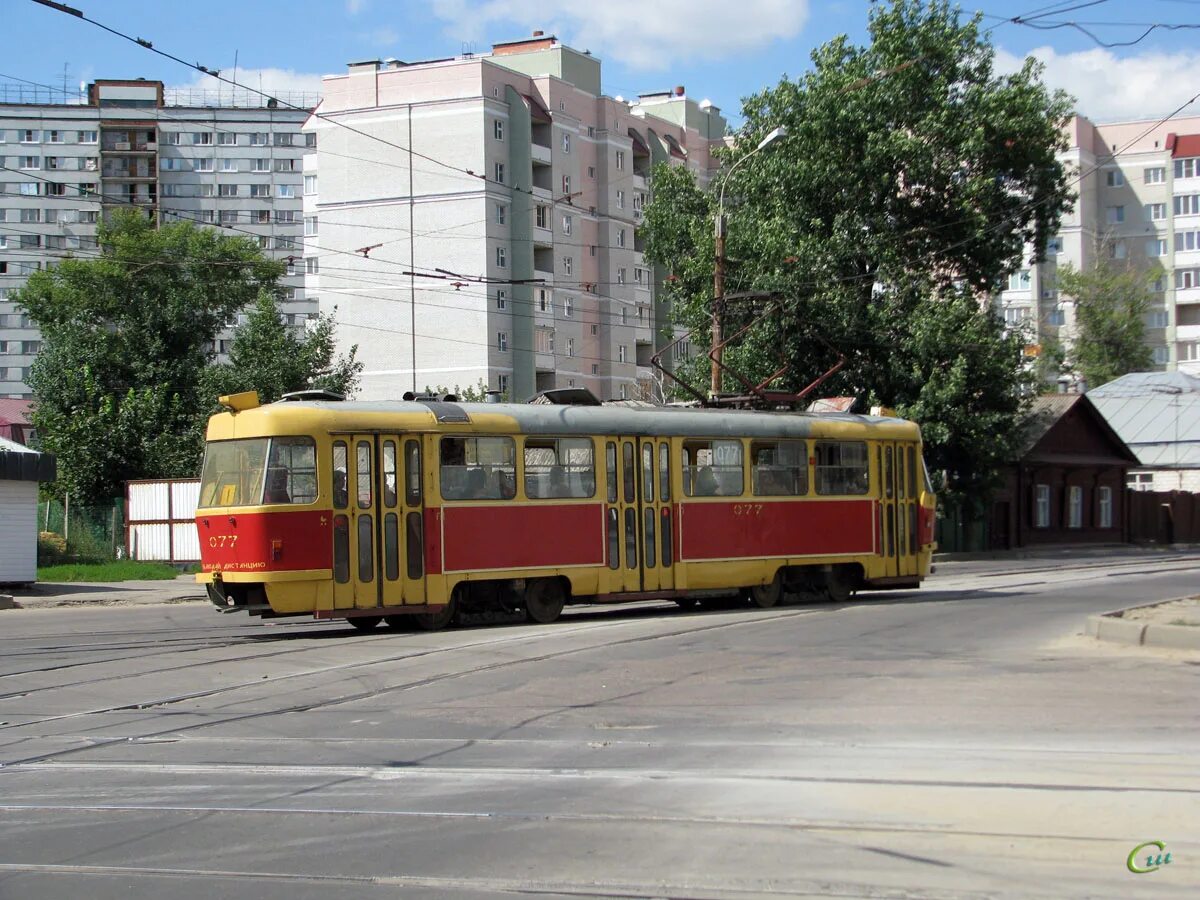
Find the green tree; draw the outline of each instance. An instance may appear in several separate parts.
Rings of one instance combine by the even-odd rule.
[[[1014,444],[1027,380],[1017,343],[981,304],[1020,263],[1027,243],[1040,257],[1071,200],[1068,175],[1056,155],[1065,148],[1071,98],[1045,89],[1033,59],[1011,76],[994,72],[994,52],[976,18],[966,20],[944,0],[897,0],[872,6],[866,47],[840,36],[814,51],[810,71],[744,100],[744,132],[725,157],[730,165],[746,156],[776,126],[785,125],[789,136],[747,162],[725,186],[728,223],[726,293],[761,292],[777,298],[770,313],[753,304],[730,301],[724,314],[726,335],[761,316],[725,360],[756,380],[774,372],[782,358],[792,365],[778,386],[797,389],[845,356],[845,365],[821,392],[868,397],[916,416],[926,434],[930,467],[945,471],[953,500],[980,499],[995,479],[995,465]],[[677,316],[704,344],[712,300],[714,195],[699,189],[688,172],[658,167],[645,225],[646,255],[672,272],[666,289]]]
[[[254,301],[260,290],[274,288],[284,266],[264,257],[253,242],[182,222],[158,227],[136,211],[119,211],[98,228],[99,259],[67,259],[54,268],[33,273],[15,301],[39,325],[43,343],[29,378],[36,402],[33,417],[45,448],[59,457],[59,487],[86,502],[101,502],[121,494],[126,479],[194,475],[198,458],[195,421],[206,409],[200,390],[216,333],[237,310]]]
[[[262,289],[244,323],[235,330],[229,355],[229,363],[211,366],[204,380],[204,395],[210,403],[223,394],[256,390],[262,403],[274,402],[285,393],[305,389],[324,389],[350,395],[357,387],[363,366],[356,358],[357,346],[351,347],[345,355],[337,356],[335,344],[335,324],[332,315],[320,315],[301,336],[282,320],[274,292]]]
[[[1060,292],[1075,300],[1076,332],[1068,354],[1069,363],[1093,388],[1127,373],[1149,369],[1153,362],[1151,351],[1145,342],[1144,317],[1153,299],[1152,282],[1162,274],[1159,268],[1148,269],[1113,262],[1105,252],[1100,252],[1095,267],[1083,273],[1069,264],[1060,268],[1057,277]]]

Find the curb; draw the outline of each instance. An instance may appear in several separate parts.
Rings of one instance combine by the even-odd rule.
[[[1193,596],[1188,596],[1132,606],[1087,617],[1086,634],[1098,640],[1124,645],[1200,651],[1200,626],[1187,626],[1146,623],[1125,620],[1120,617],[1125,613],[1132,610],[1156,606]]]
[[[100,599],[78,599],[67,596],[33,597],[23,597],[11,598],[10,602],[6,603],[4,597],[0,597],[0,610],[9,609],[23,610],[77,608],[105,608],[150,605],[184,605],[208,603],[206,596],[183,595],[173,597],[115,597]]]

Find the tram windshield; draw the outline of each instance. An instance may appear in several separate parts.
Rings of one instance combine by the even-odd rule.
[[[307,504],[315,501],[317,489],[316,479],[315,442],[307,436],[245,439],[211,442],[207,444],[202,472],[199,508],[243,506],[266,504]]]

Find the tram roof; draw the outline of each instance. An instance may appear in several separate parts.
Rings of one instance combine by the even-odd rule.
[[[496,403],[448,403],[412,401],[282,401],[236,414],[240,421],[235,433],[210,434],[210,438],[242,436],[261,425],[271,434],[317,431],[340,432],[397,430],[507,432],[515,431],[527,434],[597,434],[631,436],[756,437],[769,438],[806,437],[919,439],[919,426],[905,419],[852,414],[708,409],[612,404],[590,406]]]

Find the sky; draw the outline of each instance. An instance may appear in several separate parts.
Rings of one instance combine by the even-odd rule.
[[[320,91],[320,75],[344,73],[348,61],[390,57],[410,61],[489,51],[492,42],[522,38],[538,28],[602,59],[604,92],[627,97],[684,84],[689,96],[709,99],[737,124],[741,98],[807,69],[811,50],[841,33],[864,44],[870,2],[860,0],[421,0],[208,0],[73,0],[68,4],[112,29],[151,41],[157,48],[232,76],[236,59],[238,82],[269,91]],[[1186,74],[1200,71],[1200,0],[965,0],[964,12],[982,12],[1002,69],[1015,69],[1028,54],[1046,63],[1045,81],[1076,96],[1078,111],[1096,121],[1154,118],[1172,111],[1200,89]],[[0,86],[11,78],[74,88],[96,78],[157,78],[172,87],[218,88],[217,81],[78,19],[27,0],[0,0],[6,51],[0,59]],[[1199,101],[1182,114],[1200,114]]]

